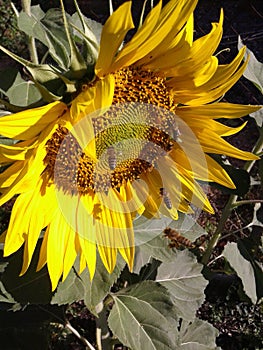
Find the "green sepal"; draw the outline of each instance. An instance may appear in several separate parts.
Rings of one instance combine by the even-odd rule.
[[[96,37],[85,21],[85,18],[80,9],[76,0],[74,0],[74,4],[76,8],[77,13],[83,28],[83,32],[77,26],[72,23],[69,24],[82,35],[84,42],[86,46],[87,50],[90,56],[89,57],[88,55],[89,59],[91,55],[92,60],[91,61],[92,63],[96,61],[98,57],[99,46]]]
[[[78,80],[82,79],[85,75],[87,71],[87,67],[86,63],[84,59],[78,50],[69,29],[69,27],[67,19],[66,14],[62,0],[60,0],[62,11],[64,25],[66,34],[70,48],[70,61],[69,70],[67,75],[70,80]]]

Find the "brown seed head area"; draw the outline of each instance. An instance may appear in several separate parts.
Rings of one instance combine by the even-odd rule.
[[[125,182],[137,180],[144,173],[151,170],[158,158],[164,155],[172,149],[176,142],[173,138],[173,132],[176,128],[175,113],[176,105],[165,83],[165,78],[149,71],[142,70],[137,67],[127,67],[115,73],[115,87],[112,107],[104,114],[93,118],[93,124],[96,148],[96,162],[85,154],[72,134],[64,127],[58,127],[56,131],[46,145],[47,153],[45,160],[47,173],[53,180],[56,176],[56,185],[68,193],[74,193],[85,194],[91,191],[108,191],[109,187],[119,189]]]

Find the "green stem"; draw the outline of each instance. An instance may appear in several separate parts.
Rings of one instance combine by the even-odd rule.
[[[36,64],[39,64],[38,55],[37,53],[35,40],[34,38],[29,36],[28,39],[28,46],[30,57],[32,62]],[[25,13],[29,16],[31,16],[31,0],[22,0],[22,8]]]
[[[107,309],[103,303],[101,303],[102,309],[99,313],[97,318],[96,319],[96,338],[97,346],[98,350],[112,350],[112,341],[109,330],[107,321],[108,313]]]
[[[233,208],[243,205],[250,204],[259,203],[263,203],[263,200],[257,199],[255,200],[245,200],[235,201],[237,202],[233,203],[233,207],[231,208]]]
[[[93,344],[89,343],[87,339],[80,335],[78,331],[68,322],[66,322],[65,327],[69,329],[75,336],[79,338],[81,342],[85,345],[87,349],[92,350],[97,350],[91,345]]]
[[[210,258],[211,254],[219,239],[221,235],[226,222],[232,210],[232,208],[237,199],[237,195],[230,195],[229,199],[223,211],[217,227],[216,230],[208,244],[207,248],[202,258],[202,262],[205,266],[207,264]]]
[[[207,264],[209,260],[213,250],[217,243],[223,231],[226,222],[233,208],[237,206],[237,203],[239,203],[243,201],[237,202],[238,195],[230,195],[230,196],[226,205],[223,211],[217,227],[214,234],[209,242],[206,250],[202,258],[202,262],[205,266]],[[260,131],[260,136],[253,150],[254,153],[257,154],[262,151],[263,145],[263,128],[261,128]],[[244,169],[248,172],[251,170],[256,160],[252,160],[245,163]]]

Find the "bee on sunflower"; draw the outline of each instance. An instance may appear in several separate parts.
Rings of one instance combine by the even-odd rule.
[[[0,175],[0,206],[16,195],[8,229],[1,238],[4,242],[4,256],[8,256],[24,245],[22,275],[28,268],[42,230],[44,234],[39,257],[38,270],[47,264],[53,290],[61,279],[66,278],[78,255],[80,256],[80,273],[87,267],[93,279],[96,266],[97,252],[109,273],[114,270],[118,251],[132,270],[135,248],[133,220],[137,215],[156,218],[160,213],[176,220],[179,212],[191,212],[190,202],[212,214],[213,210],[197,180],[216,182],[231,188],[235,187],[227,173],[209,154],[221,154],[246,160],[257,159],[255,155],[235,148],[222,138],[236,133],[244,127],[230,128],[215,120],[222,118],[239,118],[259,109],[259,107],[220,102],[220,98],[229,90],[242,75],[247,65],[243,60],[245,47],[230,64],[220,65],[214,54],[222,36],[223,12],[218,23],[213,23],[210,33],[193,41],[193,11],[198,1],[172,0],[162,8],[162,0],[152,9],[131,39],[124,43],[127,34],[134,26],[131,11],[131,1],[126,2],[113,12],[103,27],[99,44],[87,37],[85,20],[77,7],[83,26],[82,34],[90,50],[91,64],[84,59],[74,41],[64,12],[64,22],[71,54],[71,61],[66,72],[47,64],[35,65],[19,58],[2,47],[2,51],[24,64],[46,103],[39,106],[0,118],[1,135],[19,141],[11,146],[1,144],[0,164],[8,166]],[[61,80],[66,87],[60,97],[47,90],[48,80]],[[164,188],[166,197],[159,195]]]

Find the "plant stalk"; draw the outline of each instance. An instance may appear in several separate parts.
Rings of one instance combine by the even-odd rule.
[[[32,37],[28,36],[28,47],[31,61],[36,64],[39,64],[38,56],[36,46],[35,39]],[[22,8],[25,13],[29,16],[31,16],[31,0],[22,0]]]
[[[69,329],[78,339],[80,339],[81,342],[90,350],[97,350],[92,346],[93,345],[89,343],[87,339],[80,335],[78,331],[67,321],[65,325],[65,327]]]
[[[102,309],[99,313],[97,318],[96,319],[96,338],[97,346],[98,350],[112,350],[112,341],[109,330],[108,325],[107,319],[108,315],[107,309],[104,304],[103,306],[102,304]]]

